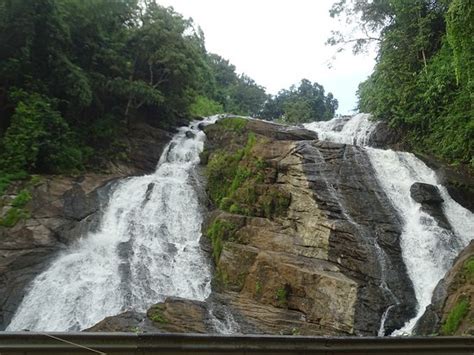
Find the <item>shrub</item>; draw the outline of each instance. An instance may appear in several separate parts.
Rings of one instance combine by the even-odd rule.
[[[28,190],[24,189],[22,189],[14,199],[11,204],[14,207],[18,208],[22,208],[30,201],[32,197]]]
[[[14,227],[20,220],[24,219],[29,218],[29,213],[21,208],[13,207],[11,207],[6,213],[4,217],[0,219],[0,226],[6,227],[9,228]]]
[[[215,101],[204,96],[198,96],[194,102],[190,107],[190,111],[191,115],[196,116],[209,116],[225,112],[223,106],[219,103]]]
[[[212,254],[216,265],[221,255],[224,240],[230,240],[234,237],[236,226],[230,222],[220,219],[216,219],[209,228],[206,233],[206,234],[211,241],[213,251]]]
[[[452,309],[448,315],[445,323],[442,327],[442,333],[445,335],[453,335],[458,329],[461,322],[469,311],[469,298],[461,298]]]
[[[285,287],[280,288],[276,290],[276,292],[275,297],[277,301],[279,306],[282,306],[280,307],[286,306],[288,299],[288,288],[285,284]]]
[[[3,196],[3,195],[8,187],[13,181],[26,179],[29,175],[24,171],[19,171],[15,173],[7,173],[0,171],[0,197]]]
[[[243,133],[248,122],[248,120],[244,118],[240,117],[230,117],[226,118],[222,118],[216,123],[225,129],[225,130],[239,133]]]
[[[54,109],[55,101],[36,93],[27,93],[23,91],[15,91],[12,95],[17,102],[11,123],[6,132],[2,142],[3,150],[0,169],[14,173],[24,171],[62,172],[71,168],[82,169],[82,158],[79,147],[75,146],[74,139],[68,125],[59,112]]]

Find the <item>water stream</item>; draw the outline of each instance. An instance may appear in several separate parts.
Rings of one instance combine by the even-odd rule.
[[[112,316],[129,309],[144,312],[150,305],[164,300],[168,295],[203,301],[210,293],[211,272],[208,260],[198,245],[201,234],[202,215],[195,183],[196,167],[199,162],[199,154],[203,148],[205,134],[197,128],[200,122],[192,122],[189,127],[181,127],[164,152],[154,173],[149,175],[123,179],[116,186],[105,209],[98,231],[84,236],[72,247],[60,255],[47,270],[36,277],[13,318],[7,330],[70,331],[81,330],[93,325],[107,316]],[[204,124],[212,122],[216,118],[209,118]]]
[[[428,167],[411,153],[365,147],[380,184],[403,220],[402,233],[400,238],[403,257],[410,278],[413,284],[418,306],[417,315],[408,321],[403,328],[396,331],[392,335],[411,334],[413,328],[431,301],[432,294],[436,285],[449,269],[454,259],[458,254],[474,237],[474,215],[454,201],[449,195],[446,189],[438,182],[435,172]],[[359,114],[351,118],[336,118],[330,121],[309,123],[304,126],[318,133],[320,139],[341,143],[366,146],[376,124],[369,120],[370,115],[364,114]],[[444,200],[443,205],[443,210],[453,230],[442,229],[432,217],[421,210],[421,205],[413,200],[410,195],[410,186],[416,182],[422,182],[438,186]],[[381,329],[389,311],[390,306],[385,312],[381,320]]]

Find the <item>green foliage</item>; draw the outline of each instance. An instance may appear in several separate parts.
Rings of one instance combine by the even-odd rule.
[[[232,183],[234,177],[239,163],[243,155],[241,151],[233,154],[221,151],[214,154],[211,159],[210,159],[206,168],[206,174],[208,178],[208,190],[211,200],[218,205],[222,203],[227,196],[229,187]]]
[[[474,30],[474,12],[473,5],[471,0],[453,0],[450,5],[446,15],[447,29],[447,37],[450,45],[453,49],[453,54],[457,83],[463,85],[467,85],[469,91],[473,95],[474,83],[474,40],[473,36]]]
[[[290,196],[281,192],[277,186],[269,186],[263,185],[267,167],[264,161],[252,155],[252,149],[257,142],[255,135],[250,131],[245,147],[233,153],[222,151],[215,152],[209,161],[206,170],[208,181],[208,192],[212,201],[221,209],[236,214],[271,218],[285,213],[290,203]],[[246,123],[248,120],[241,120],[229,119],[222,125],[222,129],[236,133],[243,129],[238,122]]]
[[[285,123],[294,124],[315,121],[328,120],[332,118],[338,106],[338,102],[331,93],[326,94],[323,86],[317,83],[311,83],[308,79],[303,79],[298,87],[294,85],[288,90],[283,90],[279,92],[277,96],[270,98],[267,101],[263,110],[261,116],[268,119],[275,119]]]
[[[465,262],[464,267],[464,268],[467,280],[468,280],[473,283],[474,279],[474,257],[471,257]]]
[[[248,122],[249,121],[245,118],[239,117],[230,117],[226,118],[223,118],[218,121],[217,120],[217,124],[225,129],[225,130],[240,133],[244,132],[246,126]]]
[[[74,145],[74,141],[68,125],[58,112],[54,108],[54,102],[46,97],[35,93],[29,94],[18,90],[14,95],[19,99],[9,127],[2,142],[3,150],[1,168],[12,172],[31,171],[36,168],[48,172],[58,172],[82,168],[82,156],[80,148]]]
[[[474,113],[473,78],[474,62],[474,40],[472,34],[474,30],[474,12],[471,0],[434,1],[422,0],[411,1],[395,0],[380,2],[371,2],[363,0],[350,3],[341,0],[333,6],[332,15],[338,16],[344,13],[352,19],[360,18],[362,27],[379,31],[379,37],[375,39],[379,44],[379,51],[375,68],[373,74],[358,87],[359,109],[365,112],[371,112],[378,119],[387,121],[404,133],[403,141],[413,150],[438,156],[454,164],[469,164],[474,167],[473,150],[474,125],[473,121]],[[333,44],[344,43],[340,36]],[[360,52],[361,46],[354,49]]]
[[[11,204],[14,207],[18,208],[22,208],[30,201],[32,197],[29,191],[25,189],[22,189],[14,199]]]
[[[282,307],[286,306],[288,301],[289,291],[288,293],[288,289],[285,285],[285,287],[278,288],[276,291],[275,298],[276,299],[279,306]]]
[[[234,66],[218,56],[206,52],[202,31],[171,8],[165,8],[151,1],[141,2],[134,0],[113,1],[93,0],[82,1],[76,0],[3,1],[0,5],[0,113],[0,169],[6,173],[25,171],[29,173],[73,173],[87,167],[100,168],[103,161],[127,159],[126,135],[136,122],[143,121],[155,126],[168,128],[192,115],[207,115],[231,109],[246,114],[258,112],[266,97],[264,90],[247,77],[236,75]]]
[[[0,226],[10,228],[15,226],[19,221],[24,219],[29,218],[29,213],[23,209],[21,208],[15,207],[11,207],[6,213],[4,217],[0,219]]]
[[[25,171],[21,171],[14,173],[5,173],[0,170],[0,197],[3,196],[3,195],[12,182],[18,180],[22,180],[27,179],[28,175]]]
[[[168,321],[164,315],[163,312],[163,308],[165,308],[161,305],[156,305],[152,307],[148,313],[148,316],[153,322],[158,323],[164,324],[168,322]]]
[[[468,312],[470,306],[468,298],[461,298],[451,310],[447,317],[445,324],[442,327],[442,331],[443,335],[453,335],[458,329],[460,324]]]
[[[24,208],[29,201],[30,201],[32,197],[28,189],[24,188],[25,189],[20,190],[16,196],[11,202],[9,208],[2,218],[0,218],[0,226],[10,228],[15,226],[19,221],[30,217],[29,213]],[[15,176],[12,176],[17,178],[21,176],[19,175]]]
[[[213,252],[212,254],[215,262],[217,264],[221,254],[223,246],[223,241],[227,240],[231,240],[234,236],[236,226],[226,220],[216,219],[207,230],[206,235],[211,241]]]
[[[203,96],[198,96],[194,102],[190,107],[190,111],[191,115],[205,117],[221,113],[225,112],[224,111],[223,105],[213,100]]]
[[[244,74],[238,76],[235,71],[235,66],[229,63],[229,61],[215,54],[209,54],[207,61],[215,80],[215,89],[211,98],[223,105],[224,111],[247,116],[255,116],[260,113],[267,98],[264,88],[255,83],[253,80]]]

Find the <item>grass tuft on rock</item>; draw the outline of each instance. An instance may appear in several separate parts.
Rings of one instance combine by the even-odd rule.
[[[216,264],[217,264],[221,254],[223,247],[223,241],[228,240],[232,240],[235,234],[236,226],[232,223],[225,220],[220,219],[216,219],[207,230],[206,234],[211,241],[213,251],[212,252],[213,257]]]
[[[448,315],[445,323],[442,327],[442,335],[452,335],[458,330],[459,326],[469,310],[470,305],[469,303],[469,299],[466,297],[460,299],[452,309]]]

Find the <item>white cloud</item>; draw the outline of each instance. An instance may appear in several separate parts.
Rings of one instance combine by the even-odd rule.
[[[206,39],[206,46],[208,50],[230,60],[236,67],[238,72],[244,72],[273,94],[296,83],[303,78],[318,82],[324,86],[327,91],[331,91],[340,103],[339,113],[347,113],[355,107],[356,101],[355,92],[357,85],[371,73],[374,63],[374,54],[354,56],[350,50],[338,54],[336,61],[331,61],[336,49],[324,44],[331,30],[340,29],[342,24],[330,17],[328,12],[334,0],[173,0],[156,0],[160,5],[171,6],[185,17],[191,17],[203,29]],[[332,68],[327,67],[332,62]]]

